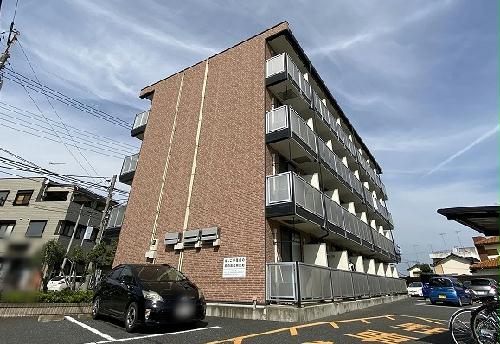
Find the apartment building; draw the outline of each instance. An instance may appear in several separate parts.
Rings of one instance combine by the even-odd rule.
[[[392,235],[394,225],[386,204],[387,191],[380,177],[381,168],[327,87],[290,30],[287,22],[283,22],[209,58],[144,88],[139,97],[152,101],[150,109],[137,115],[131,134],[142,141],[140,153],[125,158],[119,180],[132,186],[114,264],[129,262],[167,263],[179,268],[202,288],[208,300],[218,301],[263,303],[284,300],[295,301],[378,295],[394,292],[405,292],[405,282],[399,279],[394,264],[401,260]]]
[[[60,184],[43,177],[32,178],[12,178],[0,179],[0,279],[6,283],[26,285],[29,281],[29,260],[47,241],[55,239],[64,247],[68,247],[71,237],[76,229],[72,246],[80,246],[87,250],[93,247],[97,234],[105,204],[104,198],[89,191],[73,185]]]

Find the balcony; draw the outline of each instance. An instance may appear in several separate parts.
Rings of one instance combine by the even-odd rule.
[[[317,159],[317,149],[316,136],[313,131],[292,107],[286,105],[273,109],[266,113],[266,143],[281,154],[281,155],[298,164],[313,162]]]
[[[325,233],[321,228],[324,223],[323,194],[315,188],[300,176],[292,172],[283,173],[266,177],[266,217],[280,221],[289,226],[292,225],[298,229],[316,235],[321,235]]]
[[[130,156],[125,157],[119,177],[119,181],[126,184],[131,185],[136,169],[139,156],[138,152],[137,154]]]
[[[357,159],[361,168],[360,172],[365,176],[366,180],[371,182],[378,190],[384,199],[387,199],[387,192],[384,184],[381,180],[380,177],[368,163],[366,159],[360,154],[362,153],[357,152]]]
[[[266,60],[266,85],[277,97],[282,103],[286,103],[292,106],[298,111],[305,111],[309,110],[312,99],[312,89],[309,83],[305,78],[296,65],[287,54],[283,53]]]
[[[363,186],[363,191],[366,203],[369,207],[368,208],[369,213],[373,216],[386,224],[386,226],[392,229],[393,227],[393,222],[392,217],[388,210],[382,204],[379,200],[372,196],[372,192],[364,187]]]
[[[333,300],[338,299],[354,299],[386,295],[407,294],[406,281],[402,279],[341,270],[298,262],[282,262],[266,264],[266,301],[278,303],[282,302],[293,303],[299,306],[304,302]]]
[[[136,115],[131,132],[131,136],[139,138],[141,140],[143,140],[144,136],[145,129],[147,124],[150,111],[148,110],[140,113]]]
[[[347,194],[341,187],[339,190],[343,199],[351,201],[356,201],[363,200],[363,188],[360,180],[356,177],[352,171],[348,169],[339,157],[319,138],[317,138],[318,150],[320,160],[322,161],[326,170],[337,179],[342,182],[349,191]],[[324,186],[328,186],[330,179],[326,172],[323,176]],[[350,193],[355,193],[359,199],[353,199]]]

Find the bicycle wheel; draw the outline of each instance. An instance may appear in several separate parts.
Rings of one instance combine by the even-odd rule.
[[[450,319],[449,326],[449,330],[453,339],[455,344],[476,344],[476,341],[474,337],[473,332],[471,328],[471,314],[474,309],[461,309],[453,314]]]
[[[499,318],[498,309],[494,310],[485,305],[478,308],[472,315],[471,322],[471,326],[473,333],[474,338],[476,339],[478,344],[497,344],[499,336]]]

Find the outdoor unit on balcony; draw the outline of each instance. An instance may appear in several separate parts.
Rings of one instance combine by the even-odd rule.
[[[200,236],[200,231],[201,230],[198,229],[194,230],[188,230],[183,232],[183,238],[182,240],[183,248],[189,247],[193,247],[197,248],[201,247]]]
[[[175,250],[175,246],[179,244],[180,240],[180,237],[181,233],[177,232],[173,233],[166,233],[165,236],[164,241],[164,245],[168,246],[173,245]]]

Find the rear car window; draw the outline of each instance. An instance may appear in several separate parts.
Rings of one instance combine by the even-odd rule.
[[[448,279],[442,278],[432,278],[430,281],[430,286],[433,287],[451,287],[453,286],[452,282]]]
[[[474,279],[476,280],[472,280],[471,283],[472,286],[488,286],[490,285],[490,281],[486,279]]]
[[[56,276],[58,277],[54,277],[50,280],[53,281],[59,281],[63,279],[65,277],[61,276]]]
[[[142,266],[134,267],[138,278],[143,281],[151,282],[172,281],[178,281],[187,279],[181,272],[172,267],[166,266],[156,266],[153,265],[149,266]]]
[[[410,284],[409,287],[422,287],[422,283],[420,282],[414,282]]]

